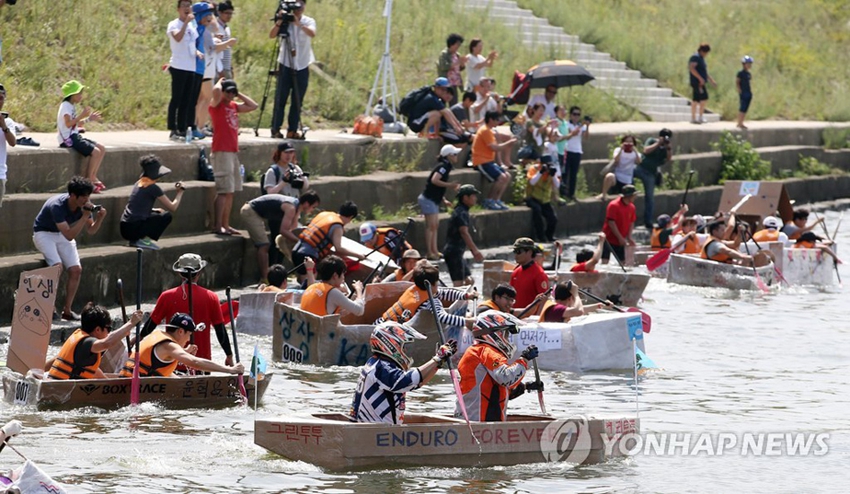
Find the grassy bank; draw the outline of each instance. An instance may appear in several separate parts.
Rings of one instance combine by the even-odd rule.
[[[520,5],[548,18],[552,23],[563,27],[636,69],[683,94],[690,94],[687,73],[687,60],[701,42],[710,43],[712,50],[707,60],[709,72],[718,83],[718,89],[710,88],[709,108],[732,120],[737,115],[738,99],[735,87],[735,74],[741,69],[740,58],[746,54],[754,57],[753,78],[754,97],[749,115],[757,119],[769,118],[850,120],[850,84],[847,70],[850,60],[847,44],[850,39],[850,0],[711,0],[664,0],[625,2],[618,0],[576,0],[569,2],[553,2],[549,0],[519,0]]]
[[[86,102],[104,113],[104,125],[111,128],[151,127],[164,129],[171,77],[161,69],[170,56],[165,30],[167,23],[176,16],[175,1],[151,2],[92,0],[73,3],[73,8],[38,0],[21,2],[0,10],[4,62],[0,67],[0,80],[10,92],[5,110],[37,130],[48,131],[55,129],[55,115],[61,99],[60,86],[72,77],[91,87]],[[335,84],[312,74],[303,118],[311,127],[323,127],[329,121],[351,124],[356,115],[363,112],[384,47],[383,0],[313,0],[308,3],[306,14],[316,18],[318,35],[312,44],[319,64]],[[498,80],[498,92],[508,94],[514,69],[524,71],[534,63],[559,56],[554,52],[526,49],[518,40],[517,33],[501,25],[483,21],[483,13],[461,9],[452,0],[430,0],[426,2],[394,1],[392,54],[400,95],[435,78],[435,62],[449,32],[459,32],[469,40],[477,35],[485,40],[485,50],[496,48],[501,56],[489,73]],[[241,89],[259,101],[265,84],[267,70],[276,47],[268,35],[277,1],[238,1],[231,29],[239,41],[234,50],[234,66]],[[578,102],[599,121],[623,120],[641,117],[604,94],[586,87],[563,93],[564,102]],[[262,126],[267,128],[272,106],[267,106]],[[243,124],[253,125],[257,114],[244,117]]]

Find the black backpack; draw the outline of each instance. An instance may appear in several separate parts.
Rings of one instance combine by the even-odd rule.
[[[275,186],[280,180],[282,172],[278,164],[271,164],[270,169],[274,171],[275,177]],[[260,178],[260,194],[263,195],[267,194],[267,191],[265,189],[265,173]]]
[[[423,87],[410,91],[400,102],[398,110],[399,114],[403,115],[409,118],[411,113],[418,103],[426,97],[431,91],[431,86],[423,86]]]
[[[214,171],[206,155],[204,147],[200,149],[198,164],[198,180],[203,181],[215,181]]]

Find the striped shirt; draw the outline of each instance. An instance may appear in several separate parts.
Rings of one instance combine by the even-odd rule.
[[[232,49],[233,48],[229,47],[221,52],[221,61],[222,71],[230,71],[232,68]],[[231,39],[231,31],[229,27],[223,22],[219,21],[220,26],[224,28],[222,30],[223,36],[221,39],[222,42],[226,42]]]
[[[416,368],[406,371],[402,370],[395,362],[385,360],[373,355],[362,368],[349,415],[350,421],[359,422],[397,424],[403,424],[406,399],[405,394],[421,386],[422,378],[420,371]]]
[[[436,308],[438,319],[444,327],[454,326],[461,327],[465,326],[466,321],[463,315],[454,315],[447,312],[442,304],[442,300],[449,302],[454,302],[463,298],[466,292],[451,288],[439,288],[437,296],[433,298]],[[431,305],[429,300],[425,300],[419,307],[417,311],[413,316],[423,311],[431,312]],[[373,323],[376,325],[382,324],[385,320],[382,316]]]

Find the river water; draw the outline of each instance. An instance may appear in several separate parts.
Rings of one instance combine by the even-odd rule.
[[[591,466],[554,467],[546,463],[500,468],[418,468],[346,474],[326,473],[310,464],[291,462],[253,445],[253,411],[239,407],[223,410],[168,411],[149,405],[110,412],[87,409],[72,412],[47,412],[0,404],[0,421],[16,418],[24,423],[24,432],[13,441],[20,450],[73,492],[219,493],[219,492],[846,492],[850,460],[850,331],[847,323],[847,295],[838,286],[821,291],[812,288],[784,288],[767,294],[668,285],[664,280],[651,279],[642,307],[653,316],[653,331],[645,338],[647,353],[662,369],[645,375],[639,383],[642,433],[691,433],[689,446],[641,451],[633,456]],[[275,375],[258,416],[347,410],[357,377],[357,368],[275,367]],[[635,391],[631,372],[576,375],[543,371],[548,411],[559,417],[579,414],[634,417]],[[782,444],[761,448],[776,455],[742,453],[741,443],[751,433],[816,433],[827,447],[816,446],[807,455],[789,455]],[[408,395],[408,410],[447,413],[454,408],[454,395],[447,375],[439,375],[429,386]],[[271,357],[271,338],[240,337],[242,356],[249,355],[256,342],[265,356]],[[720,454],[710,454],[704,449],[694,452],[700,433],[711,433],[711,453],[717,453],[722,435],[738,444],[721,449]],[[538,412],[536,398],[531,393],[510,402],[512,411]],[[0,468],[10,469],[22,461],[8,448],[0,455]],[[850,234],[839,234],[839,243],[850,246]],[[843,279],[850,280],[850,269],[839,267]],[[826,217],[833,226],[839,215],[831,212]]]

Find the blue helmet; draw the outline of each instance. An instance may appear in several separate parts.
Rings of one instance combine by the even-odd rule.
[[[753,63],[754,61],[754,60],[751,56],[747,55],[743,57],[741,61],[743,63]]]

